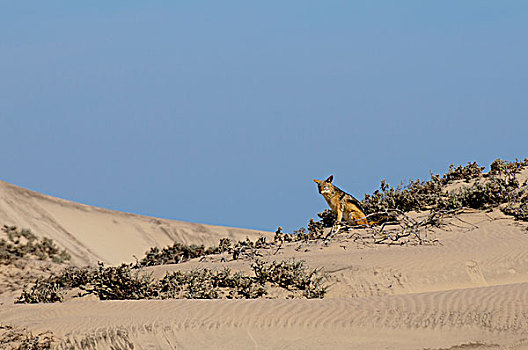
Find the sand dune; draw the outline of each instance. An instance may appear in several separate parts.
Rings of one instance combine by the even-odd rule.
[[[302,258],[310,268],[322,268],[330,289],[323,300],[285,299],[232,300],[172,300],[98,301],[92,297],[70,298],[62,304],[12,305],[14,293],[5,294],[0,301],[0,323],[28,329],[35,334],[51,330],[57,340],[57,349],[366,349],[528,349],[528,223],[516,221],[496,209],[488,212],[468,210],[444,220],[444,224],[426,233],[437,243],[423,246],[392,246],[368,243],[369,229],[356,229],[336,235],[327,246],[320,241],[289,243],[278,249],[261,249],[259,258],[266,261]],[[177,239],[183,242],[214,243],[221,236],[241,237],[258,235],[254,231],[213,227],[145,217],[90,207],[42,195],[0,182],[0,217],[9,223],[31,228],[53,238],[75,254],[77,263],[90,262],[102,257],[109,262],[120,263],[132,254],[140,254],[153,244],[164,245]],[[251,259],[232,260],[227,256],[214,255],[180,264],[149,267],[146,271],[159,278],[169,271],[205,268],[250,272]]]
[[[168,348],[185,349],[216,348],[232,348],[249,349],[254,348],[333,349],[354,346],[369,349],[389,348],[394,349],[420,349],[426,343],[428,348],[449,348],[462,345],[479,344],[478,348],[493,348],[509,345],[528,346],[528,283],[391,296],[313,300],[201,300],[82,302],[53,305],[26,305],[0,311],[0,319],[38,331],[50,330],[62,339],[59,348],[66,349],[72,346],[98,349],[109,348],[131,348],[130,343],[137,349]]]
[[[259,236],[260,232],[253,230],[207,225],[155,218],[99,208],[45,195],[0,181],[0,225],[15,225],[21,228],[28,228],[38,235],[49,237],[68,250],[77,264],[91,264],[101,261],[112,264],[135,261],[133,256],[142,257],[149,248],[155,246],[166,246],[176,241],[188,244],[202,244],[209,246],[218,244],[218,240],[223,237],[242,240],[247,237],[254,238]]]

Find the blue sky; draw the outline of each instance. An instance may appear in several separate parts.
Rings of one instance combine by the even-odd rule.
[[[528,1],[180,1],[87,1],[0,1],[0,179],[41,192],[84,203],[129,212],[195,222],[270,230],[282,225],[288,232],[303,225],[327,206],[312,180],[334,174],[336,184],[358,198],[377,189],[382,178],[395,185],[408,179],[427,178],[430,170],[443,173],[449,165],[477,161],[485,166],[495,159],[526,158],[528,121]]]

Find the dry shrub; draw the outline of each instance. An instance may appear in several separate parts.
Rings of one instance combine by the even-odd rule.
[[[4,238],[0,239],[0,264],[8,264],[25,257],[31,257],[43,260],[52,261],[56,263],[62,263],[70,259],[70,255],[64,250],[59,249],[51,239],[45,237],[40,239],[29,230],[25,229],[18,230],[16,226],[11,226],[3,225],[2,230],[5,234],[7,239]]]
[[[188,272],[177,271],[166,275],[160,280],[158,289],[159,293],[158,297],[163,299],[174,298],[201,299],[215,299],[224,297],[230,299],[239,298],[251,299],[258,298],[266,294],[266,289],[253,278],[246,276],[241,273],[232,274],[230,270],[226,268],[220,271],[215,271],[207,269],[196,270]]]
[[[93,274],[88,282],[79,286],[85,291],[96,294],[102,300],[115,300],[146,299],[152,296],[152,286],[153,282],[150,275],[146,274],[141,274],[139,270],[133,270],[130,265],[124,264],[113,267],[105,267],[103,263],[99,263],[98,268],[94,270]]]
[[[7,350],[46,350],[52,348],[54,341],[52,333],[50,332],[39,333],[38,335],[33,335],[32,332],[22,328],[17,328],[10,326],[0,324],[0,348]]]
[[[440,201],[438,207],[441,209],[455,209],[465,207],[476,209],[487,209],[492,208],[504,203],[515,201],[519,198],[519,184],[515,178],[504,179],[496,177],[492,177],[484,182],[479,181],[470,186],[466,186],[452,192],[448,193],[448,196]]]
[[[485,168],[478,165],[477,162],[467,162],[469,163],[465,166],[460,165],[455,167],[453,164],[450,165],[447,173],[443,175],[442,179],[447,183],[458,180],[464,180],[468,182],[472,179],[476,178],[481,177]]]
[[[499,158],[492,162],[490,166],[490,170],[489,175],[503,175],[510,176],[518,173],[528,165],[528,158],[525,158],[524,161],[516,160],[512,162],[505,161]]]
[[[291,291],[301,291],[306,298],[323,298],[328,288],[322,284],[323,276],[319,274],[319,270],[315,269],[308,272],[302,260],[291,260],[268,263],[258,260],[252,264],[257,281],[262,284],[268,282],[276,285]]]
[[[524,221],[528,221],[528,203],[524,202],[525,203],[509,203],[506,207],[502,208],[501,207],[502,212],[506,214],[506,215],[510,215],[514,217],[518,220]]]
[[[406,186],[395,188],[388,185],[385,181],[381,182],[380,190],[375,191],[371,196],[367,194],[361,204],[367,213],[374,213],[398,210],[405,212],[412,211],[454,209],[465,207],[477,209],[484,209],[494,207],[507,202],[518,200],[520,187],[514,175],[528,165],[528,160],[522,161],[508,162],[498,159],[492,163],[490,173],[482,174],[484,167],[480,167],[476,162],[463,166],[456,167],[451,165],[448,172],[442,176],[431,174],[431,179],[427,181],[418,180],[409,182]],[[471,185],[452,191],[447,191],[447,185],[453,181],[462,180],[468,182],[473,179],[484,177],[488,178],[476,181]]]
[[[47,303],[62,302],[64,297],[64,286],[54,278],[56,276],[52,276],[47,278],[40,278],[35,281],[33,285],[29,288],[25,288],[19,298],[14,302],[19,303]]]
[[[391,186],[382,179],[380,189],[376,191],[371,195],[366,194],[361,204],[367,214],[389,212],[392,210],[400,210],[405,212],[413,210],[417,211],[430,209],[436,206],[440,198],[444,195],[445,189],[445,182],[437,175],[432,175],[430,180],[426,181],[419,180],[411,181],[406,185],[395,188]]]
[[[322,298],[327,288],[322,285],[322,277],[317,270],[308,271],[302,262],[280,262],[266,263],[258,261],[253,266],[256,277],[247,276],[239,272],[233,274],[229,269],[218,271],[203,269],[186,272],[179,271],[168,273],[158,281],[152,279],[150,275],[125,264],[114,267],[105,267],[101,262],[97,268],[67,268],[60,273],[44,279],[37,279],[33,285],[24,289],[16,303],[50,303],[63,301],[65,292],[74,288],[79,288],[86,293],[97,295],[100,300],[160,299],[177,298],[200,299],[233,298],[257,298],[266,294],[266,283],[290,290],[297,290],[302,292],[302,296],[308,298]],[[275,273],[282,277],[276,279]]]
[[[158,247],[153,247],[147,252],[145,257],[140,260],[137,264],[138,267],[172,264],[176,264],[187,261],[194,258],[216,253],[218,249],[212,248],[205,248],[204,245],[186,245],[176,242],[171,246],[166,247],[160,250]]]
[[[271,244],[267,242],[266,237],[259,237],[256,241],[252,241],[248,238],[243,241],[239,241],[232,246],[228,247],[227,251],[231,254],[233,259],[236,260],[242,257],[251,258],[256,255],[259,249],[270,248]]]
[[[256,250],[264,248],[269,248],[270,246],[265,237],[261,237],[252,242],[248,237],[246,240],[235,243],[229,238],[221,238],[217,247],[210,247],[206,249],[203,245],[186,245],[176,242],[171,246],[161,249],[154,247],[146,252],[146,256],[137,262],[135,266],[137,268],[151,266],[182,263],[191,259],[216,254],[221,254],[226,252],[232,255],[234,261],[242,256],[252,256]]]
[[[95,294],[102,300],[118,300],[141,299],[149,298],[151,294],[152,281],[149,274],[141,274],[139,270],[134,270],[130,265],[124,264],[114,267],[105,267],[103,263],[99,263],[97,268],[88,267],[80,268],[68,267],[58,274],[53,274],[46,278],[40,278],[35,281],[33,285],[24,289],[21,295],[16,301],[16,303],[46,303],[61,302],[66,291],[75,288],[79,288],[86,293]]]

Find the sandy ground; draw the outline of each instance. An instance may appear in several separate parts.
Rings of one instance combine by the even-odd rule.
[[[326,299],[188,300],[99,301],[88,298],[74,299],[58,304],[17,305],[7,302],[0,306],[0,323],[26,328],[35,333],[51,331],[57,340],[57,348],[132,349],[528,349],[528,224],[515,221],[496,210],[492,212],[468,211],[445,221],[445,225],[428,233],[439,243],[426,246],[397,246],[375,245],[357,237],[368,237],[368,229],[355,230],[336,236],[327,246],[320,242],[287,244],[279,250],[263,249],[261,258],[268,261],[294,258],[306,260],[307,266],[321,268],[326,273],[329,289]],[[83,215],[92,215],[101,226],[116,220],[119,228],[131,230],[139,242],[150,244],[156,234],[141,239],[141,233],[149,228],[172,227],[173,239],[190,234],[184,241],[196,239],[200,231],[191,231],[192,224],[185,224],[186,230],[178,231],[178,223],[148,218],[87,207],[45,196],[28,193],[22,201],[26,209],[32,206],[42,208],[44,222],[32,215],[35,227],[53,227],[46,219],[60,217],[72,238],[69,242],[66,233],[52,237],[66,247],[73,246],[90,257],[104,256],[110,262],[120,262],[124,255],[119,249],[107,250],[96,244],[97,238],[76,237],[73,229],[78,219],[81,231],[88,221],[79,219]],[[162,276],[166,271],[194,269],[198,267],[221,268],[227,266],[235,270],[249,271],[250,260],[224,261],[219,257],[213,256],[201,260],[194,260],[181,264],[148,268],[155,276]],[[13,210],[9,205],[1,204],[0,219]],[[14,191],[10,185],[1,184],[1,196]],[[21,210],[17,215],[7,216],[13,220],[24,217]],[[84,247],[85,242],[90,243],[91,254]],[[27,218],[20,226],[30,223]],[[167,244],[160,238],[159,245]]]

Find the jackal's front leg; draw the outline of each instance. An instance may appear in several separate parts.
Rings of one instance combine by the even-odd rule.
[[[343,212],[341,208],[337,208],[336,210],[337,214],[336,220],[331,230],[327,236],[324,238],[327,239],[331,236],[336,233],[340,230],[340,224],[343,216]]]

